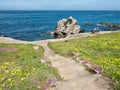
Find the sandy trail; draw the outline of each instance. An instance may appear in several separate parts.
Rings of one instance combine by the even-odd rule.
[[[110,87],[111,81],[107,78],[105,77],[100,74],[92,74],[85,70],[83,66],[78,63],[76,63],[72,58],[68,58],[58,55],[60,54],[55,54],[48,46],[48,44],[49,42],[60,41],[71,39],[80,38],[89,36],[93,36],[97,34],[92,34],[86,33],[84,34],[73,36],[69,37],[71,38],[57,39],[49,40],[37,41],[33,42],[21,41],[9,38],[0,37],[0,43],[20,43],[27,44],[29,43],[37,45],[43,46],[43,47],[45,50],[44,55],[44,59],[46,60],[50,60],[52,64],[52,66],[56,68],[57,70],[58,68],[58,73],[60,74],[63,79],[62,81],[58,81],[57,84],[57,86],[52,90],[112,90],[111,85]],[[100,34],[108,33],[112,33],[110,32],[101,32]]]
[[[107,78],[102,76],[103,75],[97,74],[92,74],[85,70],[83,66],[78,63],[77,63],[73,60],[71,59],[73,58],[68,58],[58,55],[60,54],[55,54],[48,46],[48,42],[41,43],[37,42],[36,44],[42,46],[45,50],[44,55],[44,59],[46,60],[50,60],[52,62],[52,66],[58,69],[59,74],[60,74],[63,79],[63,80],[58,82],[58,85],[54,88],[52,89],[55,90],[112,90],[110,86],[111,81]]]

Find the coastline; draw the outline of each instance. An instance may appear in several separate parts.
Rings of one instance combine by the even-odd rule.
[[[68,40],[80,38],[94,36],[102,34],[106,34],[114,32],[120,32],[120,31],[102,31],[95,34],[87,33],[82,33],[73,35],[69,37],[58,39],[51,39],[38,41],[34,41],[28,42],[30,41],[25,41],[17,40],[12,38],[6,37],[0,37],[0,43],[17,44],[32,44],[36,46],[42,46],[45,51],[44,50],[44,55],[43,60],[48,60],[52,63],[52,67],[53,67],[57,69],[59,74],[63,79],[64,80],[58,81],[57,80],[57,84],[56,87],[55,87],[50,90],[66,90],[66,87],[67,89],[69,85],[72,85],[68,88],[70,88],[70,90],[76,89],[77,90],[81,88],[82,89],[90,90],[88,89],[95,90],[108,90],[108,89],[112,90],[113,86],[112,88],[112,83],[111,79],[108,78],[101,74],[92,74],[86,71],[86,70],[83,66],[78,63],[76,63],[73,59],[61,56],[58,54],[56,54],[49,48],[48,43],[51,42],[63,41]],[[67,65],[67,67],[62,67],[65,65]],[[91,87],[86,87],[86,85],[89,86]],[[73,68],[75,69],[70,69]],[[67,83],[66,81],[67,79]],[[83,77],[84,76],[86,77]]]
[[[0,43],[6,43],[13,44],[11,43],[22,44],[35,44],[39,42],[39,43],[42,42],[40,43],[48,42],[52,42],[61,41],[73,39],[76,39],[84,37],[93,36],[101,34],[105,34],[115,32],[120,32],[119,30],[117,31],[101,31],[95,34],[91,34],[90,32],[77,34],[66,37],[67,38],[53,39],[42,40],[36,41],[24,41],[15,39],[8,37],[0,37]]]

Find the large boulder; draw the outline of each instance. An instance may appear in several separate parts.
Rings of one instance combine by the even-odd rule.
[[[76,34],[80,32],[80,28],[82,28],[77,24],[77,20],[76,20],[70,16],[68,19],[63,19],[59,21],[58,22],[54,31],[54,37],[57,38],[63,38],[73,34]]]

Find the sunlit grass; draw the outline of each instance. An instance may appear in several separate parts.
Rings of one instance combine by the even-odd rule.
[[[33,47],[35,45],[31,45],[13,44],[0,44],[0,90],[38,90],[48,87],[44,85],[46,84],[46,78],[50,76],[54,76],[58,79],[60,79],[60,77],[57,73],[57,72],[54,68],[50,67],[46,64],[42,64],[40,60],[43,56],[44,51],[42,47],[41,48],[40,46],[38,50],[34,50]]]
[[[120,32],[116,32],[118,33],[114,33],[102,35],[98,35],[96,36],[83,38],[72,40],[67,41],[63,42],[64,41],[60,42],[57,42],[49,43],[49,47],[55,51],[55,52],[65,56],[70,56],[70,53],[74,51],[75,52],[80,52],[81,54],[80,58],[82,58],[89,61],[96,63],[96,64],[101,66],[103,69],[103,73],[114,81],[115,85],[114,84],[115,90],[120,90]]]

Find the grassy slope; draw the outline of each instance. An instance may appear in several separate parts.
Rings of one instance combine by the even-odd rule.
[[[86,60],[91,61],[101,66],[104,70],[105,71],[103,71],[105,75],[111,78],[115,83],[115,88],[116,90],[120,90],[120,32],[118,33],[114,33],[102,35],[98,35],[93,37],[90,37],[82,38],[74,40],[70,40],[67,42],[57,42],[49,43],[49,47],[55,51],[55,52],[65,56],[70,56],[70,54],[73,50],[75,52],[79,52],[83,55],[81,55],[80,58],[84,58]]]
[[[60,78],[57,72],[54,68],[48,67],[49,66],[45,64],[41,64],[40,59],[41,58],[43,57],[43,53],[44,51],[42,47],[41,48],[40,46],[38,51],[33,50],[33,45],[11,44],[0,44],[0,48],[7,48],[5,49],[15,48],[18,50],[14,51],[10,51],[4,50],[5,51],[0,50],[0,90],[36,90],[40,89],[40,86],[45,84],[46,77],[50,76],[52,75],[58,77],[56,78]]]

